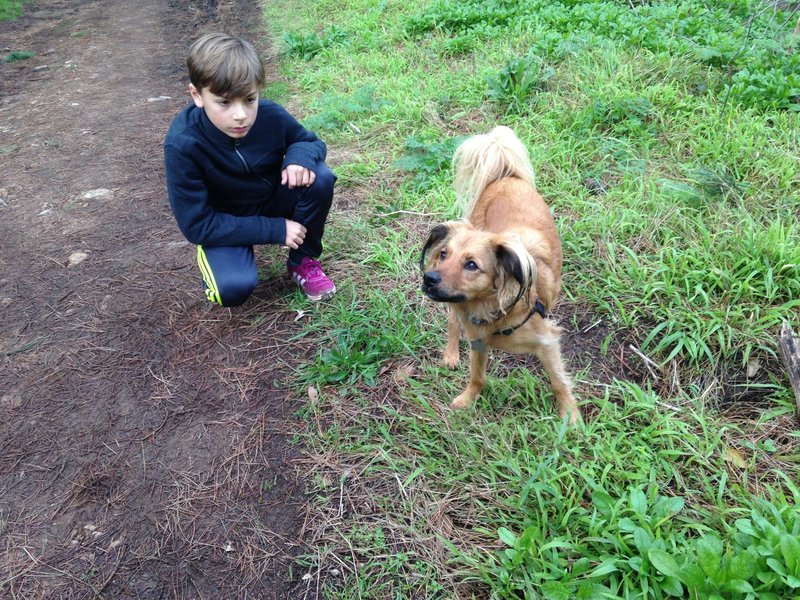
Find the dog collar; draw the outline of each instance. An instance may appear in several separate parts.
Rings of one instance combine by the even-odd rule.
[[[518,329],[524,325],[532,318],[534,314],[539,314],[543,319],[547,317],[547,312],[545,307],[538,298],[533,307],[524,320],[520,323],[514,326],[510,327],[494,332],[493,335],[510,336]],[[470,341],[470,346],[473,351],[482,352],[486,350],[487,346],[483,339],[478,338]],[[476,325],[486,324],[486,320],[477,320],[471,317],[469,321]]]
[[[539,314],[543,319],[547,317],[546,307],[537,299],[532,309],[523,321],[515,326],[514,326],[495,332],[494,335],[510,336],[514,331],[521,327],[531,319],[534,314]]]

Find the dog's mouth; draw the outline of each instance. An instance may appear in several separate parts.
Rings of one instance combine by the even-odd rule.
[[[463,294],[448,293],[440,289],[437,285],[428,283],[423,281],[421,288],[424,294],[433,301],[455,303],[466,301],[466,296]]]

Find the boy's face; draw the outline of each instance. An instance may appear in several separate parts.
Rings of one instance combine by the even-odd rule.
[[[242,138],[247,134],[254,123],[258,112],[258,91],[255,86],[250,94],[244,97],[228,98],[211,93],[207,88],[198,89],[191,83],[189,87],[194,103],[199,108],[203,108],[211,123],[231,138]]]

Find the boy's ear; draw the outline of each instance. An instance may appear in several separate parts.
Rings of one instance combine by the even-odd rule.
[[[195,105],[199,108],[203,108],[203,100],[201,95],[197,88],[193,84],[189,84],[189,89],[190,93]]]

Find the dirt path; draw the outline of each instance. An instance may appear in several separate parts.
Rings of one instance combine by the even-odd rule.
[[[186,0],[139,0],[135,2],[54,0],[29,3],[26,19],[0,25],[1,52],[32,51],[34,58],[0,65],[0,408],[0,598],[297,598],[288,565],[300,551],[305,498],[293,464],[299,452],[287,442],[298,426],[283,366],[308,350],[285,342],[295,325],[285,308],[286,282],[270,281],[240,310],[211,309],[200,298],[192,248],[183,241],[170,215],[164,192],[161,141],[171,118],[187,100],[184,61],[187,44],[202,31],[222,28],[257,38],[255,0],[221,2],[213,22]]]

